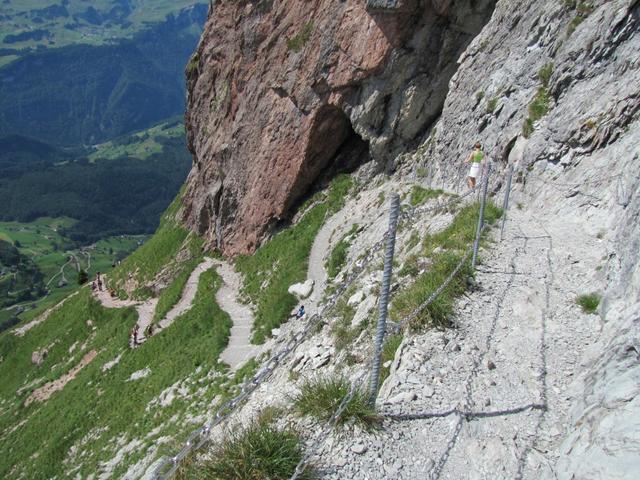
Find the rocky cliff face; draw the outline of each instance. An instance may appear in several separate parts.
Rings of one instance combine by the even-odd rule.
[[[556,220],[580,224],[580,229],[607,239],[607,272],[595,280],[606,290],[600,314],[602,329],[599,338],[587,351],[575,372],[576,379],[569,395],[572,404],[567,435],[555,455],[558,460],[544,478],[633,478],[638,468],[640,369],[638,326],[640,320],[638,234],[640,177],[638,173],[640,132],[637,125],[640,108],[640,3],[636,0],[581,2],[548,1],[520,1],[515,11],[511,2],[498,2],[492,19],[460,58],[460,66],[449,86],[449,95],[421,161],[434,185],[452,186],[467,174],[459,162],[476,139],[482,142],[498,170],[504,170],[510,162],[520,171],[518,181],[532,188],[531,209],[540,208]],[[416,165],[407,161],[407,168],[414,169]]]
[[[455,187],[467,176],[462,160],[475,140],[481,141],[498,172],[513,164],[517,168],[516,188],[523,193],[524,211],[554,222],[557,232],[569,228],[574,243],[582,237],[604,241],[606,267],[584,269],[582,276],[604,293],[600,314],[601,332],[572,373],[576,379],[570,391],[556,393],[572,405],[563,438],[549,448],[546,473],[530,478],[632,478],[638,466],[640,375],[638,226],[640,222],[639,129],[640,93],[640,1],[628,0],[582,2],[550,0],[496,1],[327,1],[225,2],[216,6],[189,71],[189,141],[195,161],[187,186],[183,216],[187,223],[228,254],[251,251],[274,223],[284,218],[325,172],[373,159],[372,166],[424,176],[432,186]],[[573,253],[563,244],[559,249],[565,260]]]
[[[441,113],[449,82],[457,67],[456,59],[491,16],[495,2],[490,0],[436,0],[359,1],[319,0],[307,2],[291,1],[223,1],[215,5],[198,48],[188,67],[188,143],[194,155],[194,166],[188,179],[183,216],[187,224],[228,255],[253,251],[271,225],[287,217],[324,171],[349,168],[373,158],[380,169],[397,156],[418,143]]]

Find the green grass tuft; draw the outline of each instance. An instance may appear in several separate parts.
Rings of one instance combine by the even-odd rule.
[[[543,87],[548,87],[550,79],[553,73],[553,69],[554,67],[553,63],[548,63],[539,70],[538,75],[538,76]]]
[[[406,316],[416,308],[433,292],[439,287],[454,269],[474,241],[479,209],[479,204],[473,204],[462,209],[447,228],[437,233],[426,236],[423,241],[423,255],[431,258],[431,265],[427,271],[416,278],[415,282],[398,293],[394,299],[390,313],[392,319],[399,320]],[[451,316],[454,310],[454,302],[466,289],[466,277],[473,275],[468,261],[449,285],[428,307],[423,310],[416,320],[413,326],[418,327],[426,325],[441,327],[449,326]],[[502,211],[491,202],[487,202],[485,210],[485,223],[491,225],[501,216]]]
[[[390,361],[393,361],[397,350],[401,344],[403,339],[403,334],[396,334],[390,336],[386,338],[383,347],[381,358],[382,367],[381,371],[380,384],[384,382],[389,375],[390,371],[390,367],[385,367],[384,364]]]
[[[347,304],[348,295],[343,295],[337,302],[334,308],[334,313],[337,318],[330,328],[334,339],[334,345],[337,351],[342,351],[352,343],[361,333],[367,326],[366,320],[359,325],[352,327],[351,323],[355,314],[355,308]]]
[[[497,107],[498,103],[498,99],[497,97],[493,97],[487,101],[486,108],[486,112],[490,114],[494,113]]]
[[[351,386],[350,382],[344,377],[319,377],[305,380],[300,387],[300,391],[293,398],[295,408],[302,415],[309,415],[322,421],[326,421],[331,418],[344,398],[350,390]],[[379,425],[380,419],[375,410],[369,403],[365,392],[357,390],[353,398],[348,404],[344,412],[339,418],[337,424],[340,425],[352,420],[368,429]]]
[[[545,87],[541,87],[530,104],[528,110],[529,114],[528,118],[524,121],[522,130],[524,138],[529,138],[534,129],[534,123],[543,117],[548,113],[550,100],[548,92]]]
[[[588,294],[584,294],[577,297],[576,302],[582,309],[584,313],[592,314],[596,313],[598,307],[600,303],[601,298],[598,293],[592,293]]]
[[[357,232],[359,227],[357,224],[354,224],[351,229],[338,243],[333,249],[327,260],[325,267],[326,268],[329,279],[333,279],[343,268],[346,262],[349,248],[350,248],[353,237]]]
[[[183,471],[178,478],[208,480],[288,480],[293,474],[304,453],[302,441],[300,434],[289,428],[279,429],[270,422],[267,414],[247,427],[233,433],[229,433],[226,439],[217,446],[210,455],[211,459],[200,464],[194,463],[188,471]],[[300,478],[305,479],[315,478],[314,471],[308,467],[305,472]]]
[[[567,27],[567,37],[571,36],[578,26],[594,11],[595,7],[591,2],[579,2],[575,0],[565,1],[565,2],[569,8],[576,10],[576,14],[569,23]]]
[[[432,189],[421,187],[423,186],[415,185],[412,188],[409,201],[412,206],[416,206],[420,205],[424,203],[428,200],[436,198],[443,194],[443,190],[439,189]]]
[[[347,175],[341,175],[332,180],[324,199],[305,213],[298,223],[276,235],[259,248],[253,255],[237,257],[236,268],[244,276],[243,293],[256,307],[253,336],[251,341],[262,344],[273,328],[277,328],[286,320],[297,302],[296,298],[287,291],[290,285],[305,280],[308,267],[308,259],[313,242],[327,215],[333,214],[342,208],[347,194],[353,185],[352,179]]]
[[[313,31],[314,26],[313,22],[307,22],[297,34],[293,37],[287,40],[287,45],[288,49],[293,51],[297,53],[300,51],[310,38]]]

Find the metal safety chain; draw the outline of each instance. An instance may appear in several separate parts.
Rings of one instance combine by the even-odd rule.
[[[245,401],[275,370],[290,353],[297,349],[307,336],[336,304],[341,296],[366,268],[385,244],[390,231],[387,231],[380,240],[371,247],[366,257],[358,262],[346,280],[331,296],[318,313],[313,315],[303,330],[294,334],[283,348],[269,358],[256,374],[242,385],[240,393],[217,408],[213,419],[192,432],[182,448],[174,457],[164,457],[152,474],[152,478],[158,480],[165,480],[171,478],[177,471],[182,460],[192,452],[201,448],[209,439],[210,434],[213,429],[227,419],[235,409]],[[445,202],[438,202],[434,205],[410,208],[398,215],[401,220],[408,220],[428,212],[438,211],[460,202],[464,198],[471,196],[476,191],[476,187],[461,196],[456,196]],[[408,316],[400,322],[398,330],[404,327],[441,294],[459,271],[471,252],[470,250],[444,283],[421,305]],[[334,425],[342,414],[368,374],[366,369],[363,374],[353,385],[348,395],[344,398],[335,414],[328,422]],[[313,455],[311,450],[308,455]],[[329,432],[331,427],[327,426]]]
[[[314,444],[308,447],[305,454],[297,466],[290,480],[298,480],[304,471],[310,460],[315,454],[315,452],[325,440],[336,423],[353,398],[355,394],[362,385],[370,370],[373,371],[373,366],[369,369],[365,369],[355,382],[354,380],[348,393],[342,400],[339,406],[327,423]],[[393,332],[398,332],[415,320],[421,312],[437,299],[458,274],[466,262],[468,262],[473,253],[473,247],[470,247],[453,270],[443,282],[426,300],[400,321],[393,328]],[[487,226],[482,224],[481,229],[481,234]],[[473,194],[474,190],[470,190],[465,196]],[[484,183],[488,185],[488,177]],[[418,210],[414,209],[412,213]],[[456,200],[460,200],[459,196]]]
[[[389,223],[385,254],[383,275],[380,295],[379,300],[379,315],[374,345],[374,354],[370,379],[370,383],[369,402],[374,405],[379,385],[381,366],[381,357],[386,329],[386,323],[393,265],[393,261],[394,253],[400,201],[399,197],[396,193],[392,198],[389,219]]]

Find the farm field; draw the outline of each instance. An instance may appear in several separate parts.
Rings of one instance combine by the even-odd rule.
[[[185,137],[185,130],[181,116],[172,121],[168,121],[144,130],[119,139],[115,139],[101,144],[95,145],[94,150],[88,157],[91,162],[101,159],[107,159],[112,160],[125,156],[134,158],[144,160],[155,154],[162,153],[164,148],[163,139],[180,138]]]

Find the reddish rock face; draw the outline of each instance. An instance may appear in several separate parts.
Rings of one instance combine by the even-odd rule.
[[[333,159],[344,143],[357,134],[369,143],[372,157],[381,164],[407,147],[407,143],[423,134],[442,108],[448,80],[455,71],[455,57],[473,35],[448,27],[453,0],[421,3],[417,1],[293,0],[251,2],[238,0],[216,3],[196,52],[187,68],[189,98],[186,118],[189,146],[194,156],[194,165],[187,181],[182,214],[185,223],[207,239],[209,247],[217,247],[227,255],[253,251],[271,224],[287,216]],[[468,19],[481,25],[493,2],[466,13]],[[457,3],[483,3],[466,0]]]

